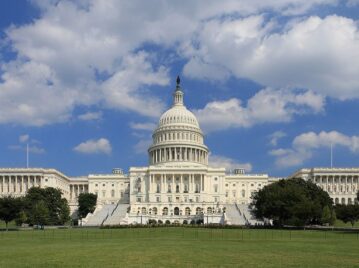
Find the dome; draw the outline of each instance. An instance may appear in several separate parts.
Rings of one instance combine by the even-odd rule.
[[[199,124],[197,119],[193,113],[188,110],[185,106],[173,106],[173,107],[166,111],[160,118],[158,126],[163,127],[176,124],[187,125],[194,127],[199,128]]]
[[[168,110],[160,117],[158,126],[154,131],[152,136],[153,142],[148,151],[149,153],[149,162],[151,165],[166,164],[180,164],[184,162],[189,162],[193,164],[208,165],[208,149],[204,142],[204,138],[197,119],[193,113],[186,108],[183,102],[183,93],[180,86],[180,80],[178,76],[177,81],[177,85],[172,97],[174,99],[172,107]]]

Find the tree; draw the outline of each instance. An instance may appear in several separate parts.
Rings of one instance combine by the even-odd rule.
[[[66,224],[70,219],[70,209],[67,201],[64,197],[63,199],[62,197],[60,207],[59,218],[60,222],[58,222],[62,225]]]
[[[34,218],[31,214],[39,208],[34,209],[34,205],[39,203],[40,201],[44,203],[46,207],[48,215],[47,214],[46,224],[55,225],[61,225],[67,222],[70,216],[70,212],[68,204],[65,198],[62,198],[62,194],[61,190],[50,187],[46,188],[32,187],[28,191],[25,197],[25,211],[28,216],[30,224],[37,224],[37,222],[34,222]]]
[[[358,189],[357,196],[357,204],[359,204],[359,191]]]
[[[329,206],[325,206],[323,209],[321,220],[321,221],[323,224],[327,224],[331,223],[332,218],[332,214],[330,209]]]
[[[21,201],[19,198],[15,198],[10,196],[6,196],[2,198],[0,198],[0,219],[4,221],[6,225],[6,230],[8,230],[8,223],[13,220],[17,218],[21,208]]]
[[[95,210],[97,201],[97,195],[90,193],[81,193],[78,198],[78,214],[79,218],[85,218],[88,213],[92,213]]]
[[[352,226],[353,227],[356,221],[359,220],[359,205],[357,204],[343,205],[345,204],[338,204],[335,206],[336,214],[337,218],[341,220],[345,223],[350,222]]]
[[[34,204],[34,205],[31,210],[31,220],[33,225],[37,225],[42,227],[41,228],[42,230],[44,227],[44,225],[48,224],[49,220],[49,211],[45,201],[41,200]]]
[[[275,225],[293,225],[300,226],[308,224],[322,224],[322,215],[324,207],[327,205],[330,211],[332,208],[332,201],[328,194],[315,184],[309,181],[305,181],[302,179],[294,178],[292,179],[284,179],[264,187],[253,195],[253,201],[251,206],[254,216],[260,219],[271,219]]]

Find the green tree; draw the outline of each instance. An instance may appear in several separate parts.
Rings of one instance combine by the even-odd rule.
[[[61,226],[62,225],[66,224],[70,219],[70,209],[67,200],[64,198],[62,198],[61,201],[60,209],[60,213],[59,218]]]
[[[19,198],[15,198],[10,196],[6,196],[2,198],[0,198],[0,219],[4,221],[6,225],[6,230],[8,230],[8,223],[13,220],[17,218],[21,208],[21,201]]]
[[[329,207],[330,206],[325,206],[323,209],[322,213],[321,222],[324,224],[330,224],[332,221],[332,213]]]
[[[334,225],[337,219],[336,214],[336,212],[334,208],[333,208],[331,212],[331,220],[330,224],[333,225]]]
[[[28,218],[26,213],[22,208],[19,213],[17,218],[15,219],[16,225],[21,226],[22,224],[27,222],[28,220]]]
[[[315,184],[309,181],[305,181],[301,179],[295,178],[293,179],[284,179],[264,187],[253,195],[253,201],[251,206],[254,216],[260,219],[264,219],[265,218],[273,220],[273,223],[277,225],[294,225],[299,226],[309,224],[322,224],[322,213],[325,206],[332,207],[332,201],[328,194]]]
[[[70,212],[68,204],[66,199],[62,198],[62,194],[61,190],[50,187],[47,188],[31,187],[25,197],[25,210],[28,216],[30,224],[38,224],[35,222],[33,222],[33,218],[31,214],[33,213],[34,209],[34,205],[39,203],[41,200],[45,204],[48,212],[46,224],[55,225],[61,225],[65,223],[69,220]]]
[[[37,225],[42,227],[41,228],[42,230],[44,227],[44,225],[48,224],[49,216],[49,211],[45,201],[41,200],[34,204],[34,205],[31,210],[31,220],[33,225]]]
[[[95,210],[97,201],[97,195],[90,193],[81,193],[78,198],[78,215],[80,219],[86,217],[87,213],[91,213]]]
[[[345,223],[350,222],[353,228],[355,222],[359,220],[359,205],[357,204],[343,205],[345,204],[338,204],[335,206],[336,214],[337,218],[341,220]]]

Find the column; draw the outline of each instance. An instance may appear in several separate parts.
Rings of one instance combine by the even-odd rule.
[[[180,177],[179,188],[179,192],[182,193],[183,193],[183,174],[181,173]]]
[[[201,175],[202,179],[202,190],[203,192],[205,187],[204,182],[204,174]]]
[[[4,191],[4,177],[2,176],[0,176],[1,187],[0,188],[1,193],[5,192]]]

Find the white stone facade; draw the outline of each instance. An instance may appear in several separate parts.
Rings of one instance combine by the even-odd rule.
[[[173,106],[161,116],[158,126],[152,136],[153,142],[148,151],[149,157],[149,166],[143,167],[131,167],[128,174],[124,174],[121,169],[114,169],[111,174],[93,174],[83,177],[68,177],[55,169],[29,168],[0,168],[0,195],[23,196],[30,187],[52,187],[59,188],[69,202],[72,213],[76,210],[78,194],[85,192],[95,193],[98,197],[98,211],[104,205],[109,206],[123,204],[128,204],[129,209],[126,215],[126,223],[145,223],[150,220],[176,222],[180,223],[200,220],[205,223],[224,223],[226,219],[226,206],[248,205],[254,192],[279,179],[270,177],[266,174],[246,174],[243,169],[236,169],[233,174],[227,174],[224,168],[216,168],[208,166],[208,159],[209,151],[204,142],[204,137],[196,118],[185,106],[183,100],[183,94],[178,81],[174,96]],[[334,203],[342,203],[349,204],[355,202],[356,194],[359,188],[359,168],[314,168],[310,169],[301,169],[288,178],[298,177],[313,181],[329,193]],[[112,222],[116,221],[116,212],[112,219]]]
[[[305,180],[309,180],[316,184],[324,190],[328,192],[329,195],[332,199],[334,204],[352,204],[357,201],[356,196],[359,189],[359,168],[314,168],[310,169],[304,168],[306,169],[301,169],[294,173],[288,178],[301,178]]]

